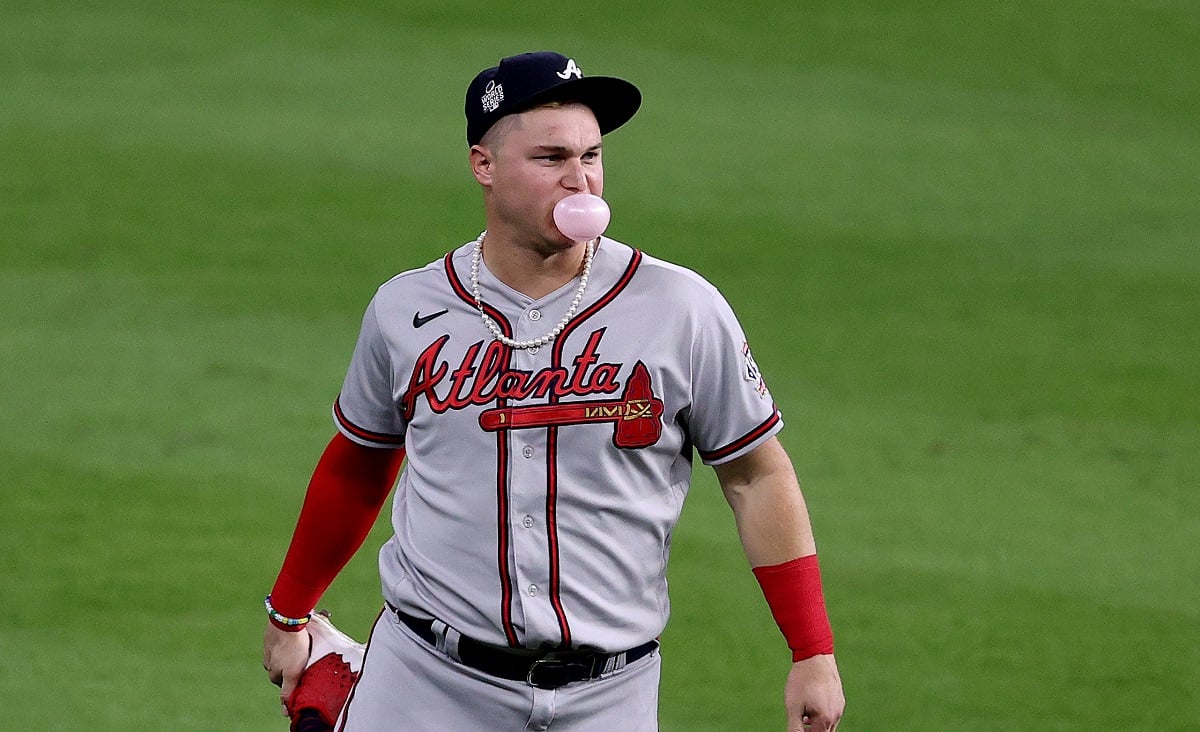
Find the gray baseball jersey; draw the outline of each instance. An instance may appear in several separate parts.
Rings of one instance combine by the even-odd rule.
[[[394,535],[379,552],[384,598],[409,614],[440,619],[470,638],[499,645],[589,647],[614,653],[659,636],[670,613],[665,574],[673,531],[690,484],[694,453],[709,465],[743,456],[780,430],[783,424],[732,310],[716,289],[697,274],[604,237],[595,253],[588,285],[577,313],[554,341],[538,349],[512,349],[495,340],[483,323],[470,289],[471,243],[422,268],[402,273],[381,286],[367,309],[349,370],[334,409],[336,425],[349,438],[365,446],[407,446],[407,462],[398,484],[392,511]],[[568,312],[576,282],[535,301],[502,284],[482,265],[478,278],[485,309],[511,339],[526,340],[542,336]]]

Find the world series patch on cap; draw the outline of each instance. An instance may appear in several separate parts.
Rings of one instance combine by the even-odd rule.
[[[506,57],[496,66],[480,72],[468,87],[465,102],[468,145],[476,145],[491,127],[504,116],[521,112],[547,102],[577,102],[587,105],[596,116],[601,134],[606,134],[627,122],[635,115],[641,104],[641,91],[630,82],[615,77],[585,76],[575,60],[555,52],[543,51]]]

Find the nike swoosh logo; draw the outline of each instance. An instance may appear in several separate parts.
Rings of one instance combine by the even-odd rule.
[[[423,326],[438,317],[447,313],[449,310],[444,309],[424,316],[420,315],[419,311],[414,314],[412,322],[414,328],[419,328]]]

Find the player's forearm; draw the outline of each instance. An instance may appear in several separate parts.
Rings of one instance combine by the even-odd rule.
[[[404,451],[362,447],[339,434],[330,441],[314,471],[288,552],[271,593],[273,607],[281,614],[290,617],[301,617],[311,610],[329,585],[365,541],[394,482],[404,457]]]
[[[777,440],[772,439],[745,457],[718,468],[718,476],[735,515],[743,546],[772,613],[793,655],[793,662],[833,653],[833,637],[826,612],[815,546],[807,509],[789,459]]]
[[[772,439],[748,455],[715,468],[725,495],[734,513],[738,531],[747,558],[753,567],[776,564],[815,553],[816,547],[806,505],[789,458],[777,440]]]

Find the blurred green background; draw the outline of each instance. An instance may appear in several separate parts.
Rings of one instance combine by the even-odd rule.
[[[329,416],[367,299],[380,282],[475,236],[482,225],[479,194],[466,166],[461,95],[473,73],[511,53],[553,47],[574,56],[586,73],[627,76],[646,93],[642,113],[605,144],[611,235],[706,274],[733,302],[788,424],[783,434],[811,503],[849,706],[842,730],[1200,730],[1200,175],[1200,6],[1193,2],[790,2],[436,3],[219,1],[204,3],[4,0],[0,8],[0,594],[0,705],[7,728],[35,730],[285,730],[260,665],[261,600],[281,561],[310,471],[332,428]],[[664,642],[663,731],[783,730],[781,694],[788,656],[739,550],[730,514],[707,468],[700,470],[679,530],[671,574],[675,613]],[[324,599],[343,628],[363,638],[379,602],[373,551],[387,536],[383,524]]]

